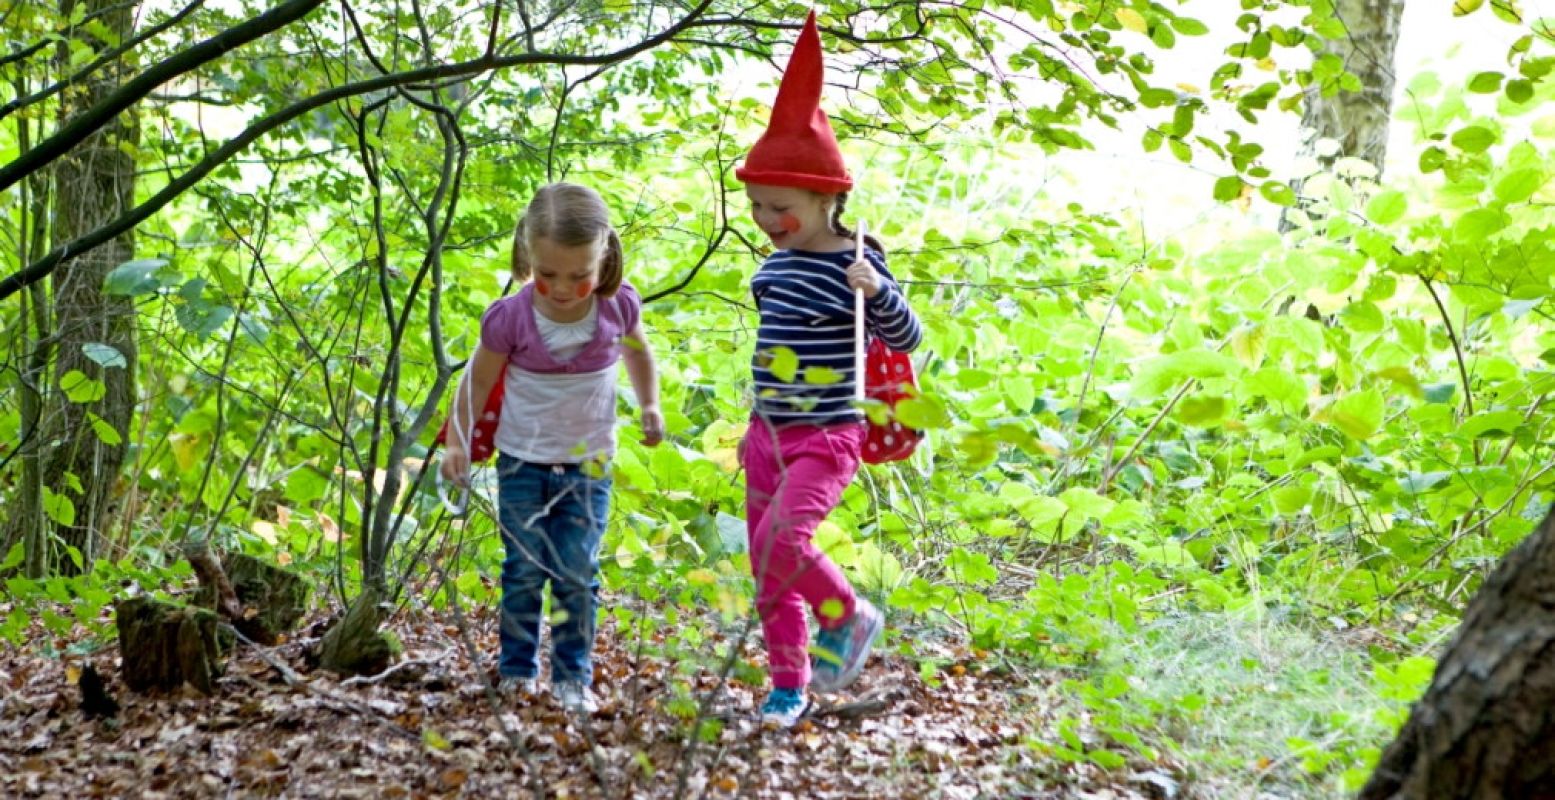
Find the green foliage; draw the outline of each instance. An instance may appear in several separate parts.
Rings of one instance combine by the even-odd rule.
[[[1381,186],[1341,164],[1295,189],[1263,164],[1264,145],[1202,123],[1207,109],[1229,106],[1247,120],[1358,85],[1322,40],[1347,35],[1331,3],[1247,3],[1232,17],[1196,21],[1159,5],[1086,2],[937,7],[928,40],[881,41],[874,31],[917,31],[912,4],[879,9],[855,42],[841,34],[857,9],[839,3],[819,9],[836,33],[836,68],[868,88],[829,108],[857,180],[847,217],[869,221],[925,327],[920,394],[897,407],[898,418],[931,434],[910,462],[864,470],[815,539],[899,623],[939,629],[998,659],[1064,671],[1075,711],[1035,746],[1054,757],[1119,770],[1128,760],[1186,753],[1215,770],[1262,758],[1316,793],[1355,781],[1429,674],[1430,663],[1383,649],[1321,665],[1299,657],[1341,628],[1448,627],[1492,563],[1531,530],[1551,498],[1555,335],[1547,325],[1555,261],[1550,188],[1549,56],[1531,38],[1509,52],[1506,68],[1449,79],[1415,76],[1396,124],[1415,126],[1416,146]],[[643,320],[661,369],[668,442],[653,450],[637,445],[634,402],[624,398],[613,511],[601,561],[616,631],[685,669],[719,670],[753,603],[736,451],[752,398],[749,279],[764,252],[728,169],[761,131],[771,85],[735,87],[734,76],[774,74],[743,48],[785,50],[786,30],[705,30],[723,49],[677,43],[599,72],[517,69],[410,93],[452,107],[462,138],[444,137],[446,118],[397,94],[349,97],[276,130],[140,228],[140,254],[109,273],[103,288],[139,303],[141,414],[123,431],[93,413],[104,383],[77,369],[42,382],[80,406],[100,442],[134,446],[127,490],[144,502],[125,557],[75,579],[13,580],[0,636],[19,644],[35,616],[56,634],[81,623],[102,634],[106,588],[126,580],[163,593],[190,576],[160,554],[190,529],[354,592],[373,536],[389,537],[387,575],[405,578],[407,602],[467,607],[495,602],[503,550],[492,516],[492,470],[478,472],[472,518],[451,526],[419,461],[427,456],[459,364],[477,345],[480,313],[507,290],[509,235],[535,187],[562,175],[600,190],[625,241],[627,279],[650,297]],[[1123,114],[1144,127],[1142,146],[1217,175],[1206,201],[1287,208],[1307,221],[1290,235],[1239,223],[1211,233],[1142,241],[1139,221],[1059,201],[1015,165],[1086,145],[1083,123],[1115,124]],[[145,198],[208,150],[212,124],[234,131],[296,99],[370,74],[370,65],[313,46],[339,23],[315,19],[197,76],[222,112],[209,121],[172,102],[146,106],[143,121],[164,133],[135,144]],[[458,3],[435,11],[433,53],[405,55],[417,29],[408,7],[373,7],[362,36],[387,58],[455,62],[480,55],[483,16]],[[542,37],[543,49],[581,53],[644,22],[635,6],[566,16]],[[1214,30],[1234,38],[1202,88],[1158,85],[1152,62]],[[780,348],[769,368],[822,386],[840,378]],[[28,5],[13,16],[16,37],[47,36],[66,22]],[[975,54],[997,52],[1010,74],[1041,75],[1051,91],[1034,100]],[[0,399],[0,436],[21,440],[20,390]],[[1265,711],[1291,725],[1240,750],[1237,739]],[[47,493],[44,513],[67,526],[79,515],[72,492]],[[91,344],[82,353],[100,369],[128,368],[126,352]],[[669,711],[693,720],[697,701],[677,676]],[[1041,36],[1020,36],[990,19],[1019,12]],[[67,60],[88,59],[102,43],[71,34]],[[8,233],[22,230],[21,202],[0,194]],[[22,60],[0,72],[36,83],[45,67]],[[0,162],[22,147],[13,125],[0,125]],[[1256,648],[1204,625],[1271,636]],[[760,667],[735,658],[734,678],[759,685]],[[17,112],[41,133],[54,105]],[[211,11],[182,32],[214,31],[226,13]],[[387,502],[398,527],[374,530],[373,513]],[[756,6],[754,18],[790,20],[792,8]],[[8,332],[26,322],[14,305],[0,313]],[[169,36],[148,44],[147,58],[178,46]]]

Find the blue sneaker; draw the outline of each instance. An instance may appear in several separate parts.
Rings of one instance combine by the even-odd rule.
[[[786,729],[794,727],[803,716],[808,707],[808,702],[803,689],[781,688],[773,688],[762,705],[761,714],[763,723],[770,724]]]
[[[861,597],[856,600],[854,613],[847,622],[832,630],[822,630],[817,634],[816,646],[819,652],[812,659],[812,687],[821,692],[835,692],[844,689],[858,677],[866,663],[871,650],[883,630],[884,616],[870,603]]]

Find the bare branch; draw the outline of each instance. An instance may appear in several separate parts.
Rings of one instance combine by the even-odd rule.
[[[146,30],[117,47],[105,51],[97,58],[72,75],[27,96],[16,98],[0,107],[0,120],[22,108],[48,98],[73,84],[84,80],[98,69],[149,39],[176,25],[202,5],[205,0],[194,0],[190,4],[162,23]]]
[[[321,4],[324,0],[292,0],[203,41],[159,63],[127,82],[118,90],[71,120],[53,135],[0,168],[0,191],[7,189],[19,180],[62,156],[118,115],[148,95],[158,87],[243,45],[267,35],[304,16]],[[0,293],[0,300],[10,293]]]
[[[544,64],[599,65],[622,61],[657,47],[672,39],[706,10],[712,0],[701,0],[683,19],[656,35],[625,48],[600,55],[530,54],[481,58],[469,61],[410,70],[338,86],[292,104],[254,123],[150,198],[111,222],[77,239],[57,247],[22,270],[0,280],[0,301],[51,274],[66,259],[89,251],[145,220],[263,135],[312,110],[346,98],[432,79],[476,75],[490,70]]]

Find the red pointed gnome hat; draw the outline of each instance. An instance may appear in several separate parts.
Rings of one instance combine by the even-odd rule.
[[[847,171],[827,116],[819,107],[824,71],[820,41],[813,9],[809,14],[781,81],[768,128],[748,154],[744,164],[736,169],[736,177],[746,183],[807,189],[829,195],[851,190],[853,182]]]

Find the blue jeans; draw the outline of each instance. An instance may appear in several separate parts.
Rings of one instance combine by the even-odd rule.
[[[552,625],[552,681],[592,682],[591,654],[597,621],[598,552],[608,516],[612,481],[609,477],[591,478],[580,465],[533,465],[501,453],[498,460],[499,513],[506,556],[502,566],[502,615],[499,627],[500,649],[499,674],[504,677],[532,678],[538,675],[543,593],[547,580],[551,583],[554,613],[563,617]]]

